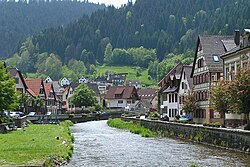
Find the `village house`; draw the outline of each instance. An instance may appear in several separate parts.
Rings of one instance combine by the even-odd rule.
[[[58,81],[53,81],[49,76],[43,81],[46,83],[52,83],[54,92],[55,92],[56,98],[56,102],[57,114],[61,114],[62,112],[62,104],[63,94],[64,88],[59,85]]]
[[[125,84],[127,86],[135,86],[135,87],[137,90],[141,88],[141,84],[139,80],[127,80]]]
[[[70,81],[65,77],[63,78],[62,79],[60,82],[61,87],[66,87],[70,85]]]
[[[191,76],[192,66],[193,65],[183,65],[183,69],[182,71],[180,84],[179,89],[178,95],[179,97],[179,105],[178,110],[179,108],[179,114],[182,115],[186,115],[191,113],[184,113],[182,110],[183,105],[184,103],[184,99],[186,95],[188,95],[189,92],[193,90],[193,79],[189,76]]]
[[[34,111],[39,113],[37,114],[46,114],[46,109],[45,105],[46,103],[46,95],[45,90],[44,83],[42,79],[37,79],[38,78],[34,79],[25,79],[25,82],[27,86],[27,90],[26,90],[29,95],[38,100],[40,98],[43,104],[41,107],[40,104],[36,104],[31,102],[29,102],[27,110],[29,112]]]
[[[63,114],[68,112],[69,113],[74,113],[76,110],[75,106],[70,103],[70,99],[73,95],[73,91],[74,91],[71,85],[67,85],[69,86],[64,87],[62,99],[62,112]]]
[[[45,81],[44,85],[46,97],[45,100],[46,100],[46,104],[44,105],[46,105],[47,113],[54,115],[55,115],[59,114],[57,112],[57,101],[56,96],[53,85],[52,83],[48,82],[46,83]]]
[[[139,101],[139,95],[138,97],[137,91],[134,86],[110,86],[107,93],[105,96],[106,101],[107,99],[107,107],[113,109],[121,109],[134,110],[135,108],[135,103],[138,99]]]
[[[235,36],[234,40],[236,47],[235,47],[220,57],[223,59],[223,64],[224,80],[226,81],[230,81],[234,80],[235,76],[240,68],[247,68],[247,64],[248,66],[250,62],[250,29],[245,29],[242,35],[242,40],[241,42],[240,31],[238,30],[235,31]],[[226,126],[233,126],[235,127],[243,125],[246,123],[246,119],[244,114],[234,114],[230,112],[225,114],[226,117],[225,122]]]
[[[26,92],[27,86],[22,75],[21,71],[20,71],[16,68],[7,68],[7,70],[9,73],[9,77],[14,78],[15,82],[16,90],[16,92],[20,93],[21,95],[22,100],[19,106],[19,110],[20,110],[25,113],[24,101],[23,97]]]
[[[159,83],[160,89],[158,92],[160,100],[160,112],[161,116],[167,115],[169,118],[169,120],[174,120],[176,115],[180,115],[179,108],[178,109],[179,105],[178,99],[179,101],[179,95],[178,95],[181,78],[182,68],[183,70],[183,65],[180,63],[173,68]]]
[[[136,109],[144,111],[157,110],[158,106],[157,107],[158,101],[158,97],[157,95],[158,89],[140,89],[139,88],[138,93],[140,100],[137,101],[135,106],[136,108]]]
[[[209,93],[211,86],[217,84],[215,83],[223,77],[223,65],[220,56],[225,53],[232,49],[235,45],[233,39],[233,37],[229,36],[199,36],[197,42],[196,47],[196,51],[192,69],[191,76],[193,79],[195,98],[199,105],[200,109],[193,113],[193,118],[194,122],[202,123],[203,122],[219,122],[224,123],[224,115],[212,109],[209,100]]]

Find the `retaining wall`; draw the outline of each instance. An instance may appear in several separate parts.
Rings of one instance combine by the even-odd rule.
[[[154,131],[158,131],[161,135],[166,136],[173,136],[181,138],[186,139],[192,140],[197,142],[211,144],[211,145],[223,147],[236,150],[239,151],[250,154],[250,131],[241,130],[237,129],[217,128],[211,127],[205,127],[201,125],[184,124],[172,122],[156,121],[143,119],[131,118],[122,117],[122,120],[127,121],[132,121],[138,123],[143,126]]]

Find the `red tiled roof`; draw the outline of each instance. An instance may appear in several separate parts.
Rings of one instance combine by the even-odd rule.
[[[120,96],[121,94],[121,99],[130,99],[134,89],[136,88],[133,86],[112,86],[110,87],[109,88],[109,89],[105,97],[107,99],[115,99],[115,95],[119,94]]]
[[[42,79],[25,79],[25,82],[28,88],[27,90],[31,95],[35,97],[39,96],[40,89],[43,82]]]
[[[52,83],[44,83],[44,87],[46,96],[46,100],[47,100],[50,93],[50,91],[52,88]]]

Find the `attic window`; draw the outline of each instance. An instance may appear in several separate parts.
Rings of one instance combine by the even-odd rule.
[[[219,62],[219,58],[218,55],[213,55],[213,61],[215,62]]]

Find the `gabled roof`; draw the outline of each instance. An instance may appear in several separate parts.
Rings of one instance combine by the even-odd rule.
[[[214,72],[222,72],[222,61],[220,57],[223,54],[235,47],[233,43],[234,43],[234,39],[233,36],[217,36],[212,35],[208,36],[199,36],[197,41],[195,57],[194,59],[192,72],[191,75],[192,78],[193,74],[197,58],[198,49],[200,44],[201,44],[203,52],[204,60],[205,63],[208,68],[209,71]],[[213,55],[217,55],[219,59],[219,62],[214,62],[213,57]]]
[[[183,67],[183,71],[185,71],[186,76],[190,89],[194,88],[193,87],[193,79],[189,76],[191,76],[192,69],[192,65],[184,65]]]
[[[98,96],[100,96],[99,88],[98,90],[98,85],[95,83],[87,83],[87,86],[95,92],[96,96],[100,97]]]
[[[21,73],[21,71],[20,71],[16,68],[7,68],[7,70],[9,73],[11,78],[16,76],[18,74],[25,88],[26,90],[27,88],[27,86]]]
[[[172,75],[179,75],[177,76],[181,75],[183,65],[180,63],[178,64],[164,77],[164,78],[157,84],[161,86],[161,83],[165,80],[166,80]]]
[[[151,109],[152,105],[148,100],[142,99],[139,101],[138,102],[136,105],[137,106],[140,104],[142,106],[149,109],[150,107]]]
[[[40,89],[42,85],[44,89],[43,80],[41,79],[25,79],[25,83],[26,83],[28,89],[26,90],[34,97],[38,97],[39,95]],[[45,95],[46,97],[46,92]]]
[[[45,81],[44,86],[44,88],[46,96],[46,101],[49,97],[50,91],[51,89],[54,93],[53,84],[49,82],[50,83],[46,83]],[[55,96],[54,97],[55,99]]]
[[[105,97],[107,99],[115,99],[116,97],[116,95],[121,95],[121,98],[119,99],[130,99],[132,94],[133,94],[134,90],[136,93],[136,95],[138,99],[138,95],[136,90],[134,86],[112,86],[110,87],[109,87],[108,91]]]

